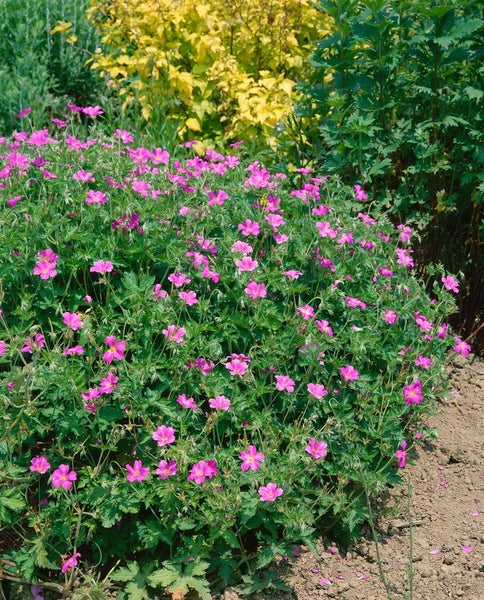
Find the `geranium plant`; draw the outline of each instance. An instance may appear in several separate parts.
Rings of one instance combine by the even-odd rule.
[[[295,544],[313,545],[320,534],[353,536],[367,517],[366,489],[376,493],[398,481],[399,449],[405,447],[411,461],[413,439],[425,433],[425,421],[447,389],[442,367],[447,351],[469,352],[466,343],[452,335],[443,320],[453,308],[458,282],[435,267],[429,294],[412,272],[411,230],[404,225],[397,228],[371,211],[371,198],[331,177],[315,176],[306,168],[290,174],[271,172],[255,160],[242,160],[238,145],[225,154],[212,151],[198,157],[188,143],[172,151],[139,145],[127,131],[117,130],[110,136],[74,133],[70,117],[56,121],[57,131],[20,132],[0,141],[1,365],[0,526],[10,543],[1,547],[4,576],[66,591],[93,569],[129,599],[193,588],[205,599],[216,586],[244,581],[248,588],[261,584],[260,569]],[[69,105],[71,116],[81,111],[95,119],[103,111]]]

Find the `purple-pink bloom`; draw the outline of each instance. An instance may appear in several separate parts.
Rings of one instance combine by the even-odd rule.
[[[31,459],[30,471],[35,472],[42,474],[46,473],[50,469],[50,465],[46,457],[42,456],[38,456]]]
[[[264,283],[258,283],[255,281],[249,281],[244,291],[252,298],[254,299],[265,297],[267,294]]]
[[[218,395],[214,398],[209,398],[209,406],[214,409],[218,410],[222,410],[226,411],[230,409],[231,404],[230,400],[223,395]]]
[[[240,452],[239,458],[243,461],[241,465],[241,470],[245,471],[249,470],[256,471],[260,468],[260,463],[264,462],[265,458],[263,453],[258,451],[255,445],[249,445],[246,451]]]
[[[333,331],[329,324],[330,323],[326,320],[315,320],[315,324],[321,333],[327,334],[329,337],[333,337]]]
[[[429,369],[434,364],[432,360],[430,358],[423,355],[419,354],[417,358],[414,362],[414,366],[419,366],[425,369]]]
[[[283,494],[283,489],[278,487],[276,483],[271,482],[266,485],[259,488],[258,492],[260,496],[260,500],[264,502],[272,502],[276,500],[276,499]]]
[[[319,441],[314,438],[310,438],[308,441],[308,445],[306,446],[305,451],[313,457],[313,458],[318,459],[327,455],[327,443],[323,441]]]
[[[344,367],[339,368],[342,376],[345,381],[354,381],[358,379],[359,377],[359,373],[357,369],[350,365],[348,365]]]
[[[395,455],[398,460],[398,467],[403,469],[406,465],[407,460],[407,456],[406,451],[407,445],[406,441],[402,441],[400,445],[401,445],[401,449],[398,449],[395,453]]]
[[[113,269],[113,263],[109,261],[101,260],[99,260],[94,262],[92,266],[90,268],[90,272],[102,273],[111,272]]]
[[[255,270],[258,266],[258,261],[254,260],[249,256],[244,256],[242,259],[235,261],[235,263],[237,267],[240,272],[249,272]]]
[[[64,324],[68,327],[74,331],[83,327],[83,323],[79,315],[76,313],[63,312],[62,315]]]
[[[149,467],[143,467],[141,460],[135,460],[133,466],[129,465],[130,464],[126,465],[126,470],[129,471],[125,481],[132,482],[142,482],[146,480],[150,472]]]
[[[213,460],[207,461],[202,460],[192,466],[188,479],[189,481],[193,481],[198,484],[203,484],[206,478],[210,479],[219,472],[216,465],[216,461]]]
[[[124,351],[126,347],[126,341],[117,341],[115,337],[111,335],[105,338],[105,342],[109,349],[103,354],[103,358],[106,362],[111,363],[114,359],[118,360],[122,360],[124,357]]]
[[[108,200],[105,194],[100,191],[90,190],[89,190],[85,199],[85,203],[88,204],[97,204],[99,205],[107,202]]]
[[[93,106],[83,107],[81,110],[83,113],[92,118],[96,116],[102,115],[104,112],[100,106],[96,105],[97,106]]]
[[[309,320],[309,319],[314,317],[315,315],[313,307],[309,305],[302,305],[304,306],[297,307],[296,312],[298,312],[302,316],[304,320]]]
[[[419,328],[423,331],[428,332],[432,330],[432,325],[430,321],[424,316],[420,315],[419,311],[417,311],[413,313],[415,320],[415,321]]]
[[[110,394],[119,387],[115,384],[117,384],[119,378],[112,373],[109,373],[105,378],[101,379],[99,390],[101,394]]]
[[[320,399],[328,394],[328,392],[323,385],[316,383],[308,383],[307,388],[308,392],[315,397],[315,398]]]
[[[153,301],[156,301],[167,296],[167,292],[166,291],[162,289],[161,284],[157,284],[156,283],[153,289],[152,294]]]
[[[441,280],[447,290],[457,293],[459,292],[459,283],[455,278],[451,276],[446,276],[448,277],[442,277]]]
[[[175,475],[177,472],[177,464],[175,460],[162,460],[158,463],[158,467],[155,471],[155,474],[159,475],[162,479],[166,479],[171,476]]]
[[[367,195],[363,188],[358,184],[356,184],[352,187],[354,187],[355,197],[358,200],[362,200],[362,201],[367,199]]]
[[[179,298],[189,306],[193,305],[198,304],[198,300],[195,292],[190,290],[191,291],[182,291],[178,293]]]
[[[55,277],[57,274],[55,267],[55,263],[44,261],[46,260],[40,260],[33,269],[33,273],[40,276],[40,278],[44,280]]]
[[[193,397],[187,397],[186,394],[180,394],[177,398],[176,400],[179,404],[185,408],[190,409],[196,410],[197,409],[197,405],[195,402]]]
[[[398,320],[398,316],[396,312],[390,309],[384,309],[384,314],[383,318],[385,322],[389,324],[393,324]]]
[[[185,284],[191,283],[191,279],[187,278],[183,273],[179,272],[177,273],[173,273],[168,276],[168,280],[176,287],[180,287]]]
[[[284,375],[275,375],[276,383],[276,388],[280,391],[286,391],[290,393],[294,392],[295,382],[290,376]]]
[[[468,355],[471,351],[471,347],[468,343],[457,337],[454,338],[455,344],[453,350],[455,352],[459,353],[464,356]]]
[[[344,299],[346,303],[349,307],[354,308],[358,307],[365,311],[366,307],[366,304],[358,298],[348,296]]]
[[[289,271],[285,271],[284,274],[287,278],[292,280],[297,279],[303,274],[303,273],[297,270],[287,270]]]
[[[256,236],[260,233],[260,227],[258,222],[251,221],[250,219],[246,219],[245,222],[238,225],[238,230],[241,231],[242,235],[247,236],[253,235]]]
[[[403,388],[403,394],[406,404],[420,404],[423,399],[422,390],[422,386],[421,381],[417,379],[409,385]]]
[[[248,368],[247,362],[243,360],[238,358],[232,358],[232,360],[226,363],[225,366],[229,371],[231,375],[235,376],[236,375],[244,375]]]
[[[64,489],[70,489],[73,484],[71,483],[77,479],[77,474],[74,470],[70,471],[69,465],[62,464],[51,474],[51,482],[53,486],[57,488],[61,487]]]
[[[66,560],[64,562],[61,567],[61,573],[65,573],[68,569],[76,567],[78,563],[77,558],[81,557],[81,553],[77,552],[70,557]]]
[[[162,332],[168,340],[177,343],[182,343],[185,335],[187,331],[182,327],[178,327],[175,325],[168,325],[167,328],[162,330]]]
[[[171,444],[175,441],[175,432],[173,428],[169,426],[162,425],[157,427],[156,431],[152,435],[152,439],[155,440],[160,447]]]
[[[68,356],[76,354],[77,355],[82,355],[84,352],[84,347],[80,345],[77,345],[72,347],[64,349],[63,354],[63,355]]]

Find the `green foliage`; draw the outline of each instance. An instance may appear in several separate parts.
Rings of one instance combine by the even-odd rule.
[[[91,103],[104,85],[100,78],[84,65],[87,60],[96,50],[98,36],[88,23],[84,14],[88,3],[86,0],[0,0],[0,85],[2,100],[0,104],[0,133],[7,134],[22,127],[16,114],[29,107],[33,110],[27,118],[32,126],[40,128],[65,106],[65,95],[83,104]],[[75,23],[74,29],[67,38],[52,31],[59,22]]]
[[[390,2],[382,0],[356,1],[321,0],[317,5],[332,18],[331,34],[318,42],[312,59],[316,75],[303,85],[305,97],[299,109],[300,115],[312,119],[313,128],[307,136],[303,151],[327,173],[337,173],[349,182],[358,181],[370,189],[374,198],[397,219],[411,219],[419,228],[428,227],[424,250],[427,260],[443,259],[451,270],[465,270],[469,285],[466,331],[473,330],[475,316],[484,304],[482,234],[484,191],[483,41],[484,27],[483,3],[479,1]]]
[[[366,488],[376,494],[398,481],[395,453],[405,439],[410,453],[415,434],[425,435],[425,423],[446,391],[444,363],[450,347],[467,353],[467,346],[447,332],[442,320],[455,309],[449,286],[458,284],[437,266],[431,269],[430,296],[413,273],[408,227],[396,227],[355,196],[354,190],[336,178],[314,178],[306,169],[296,173],[271,172],[236,148],[224,155],[211,151],[198,157],[192,147],[178,146],[171,151],[138,145],[127,130],[103,136],[97,120],[79,134],[78,111],[87,117],[90,109],[71,105],[67,125],[54,132],[26,131],[1,141],[0,278],[0,401],[0,529],[13,543],[1,551],[11,577],[54,583],[70,595],[75,581],[85,581],[75,592],[81,599],[90,580],[99,598],[109,586],[122,598],[146,598],[155,593],[195,590],[204,599],[221,586],[243,581],[245,592],[276,583],[270,573],[258,576],[275,556],[287,554],[297,543],[313,547],[319,535],[329,533],[341,539],[357,535],[367,516]],[[423,397],[408,403],[408,388],[421,383]],[[162,425],[173,430],[171,439],[158,431]]]

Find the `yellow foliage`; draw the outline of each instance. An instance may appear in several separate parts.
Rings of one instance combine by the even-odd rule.
[[[327,18],[314,7],[310,0],[203,0],[195,3],[184,0],[92,0],[87,17],[100,31],[107,50],[92,62],[92,67],[106,76],[125,98],[136,98],[141,106],[143,118],[149,120],[154,109],[161,109],[167,117],[181,122],[179,133],[185,137],[196,131],[201,139],[223,142],[255,136],[269,137],[278,123],[283,120],[293,107],[296,83],[310,68],[307,59],[314,41],[327,33],[329,23]]]

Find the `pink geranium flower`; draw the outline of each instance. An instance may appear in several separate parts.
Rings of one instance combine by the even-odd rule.
[[[344,367],[339,368],[342,376],[345,381],[354,381],[358,379],[359,377],[359,373],[357,369],[350,365],[348,365]]]
[[[417,379],[411,384],[403,388],[403,394],[406,404],[420,404],[423,399],[422,390],[422,386],[421,381]]]
[[[162,330],[162,332],[168,340],[179,344],[183,342],[183,339],[187,331],[182,327],[178,327],[175,325],[168,325],[167,328]]]
[[[328,392],[324,387],[323,385],[315,383],[308,383],[307,388],[308,392],[315,397],[315,398],[320,399],[328,394]]]
[[[196,410],[197,409],[197,405],[195,402],[193,397],[187,397],[186,394],[182,394],[178,396],[176,401],[182,406],[185,408],[190,409]]]
[[[231,405],[231,404],[230,400],[223,395],[219,395],[214,398],[210,398],[209,401],[209,406],[214,409],[219,410],[228,411]]]
[[[33,269],[33,273],[40,276],[40,278],[44,280],[55,277],[57,274],[55,267],[55,263],[44,261],[46,260],[40,260],[37,264]]]
[[[174,429],[169,426],[162,425],[157,427],[156,431],[152,434],[152,439],[154,439],[160,447],[173,443],[175,439]]]
[[[62,487],[64,489],[69,489],[72,487],[73,483],[71,483],[77,479],[77,474],[74,470],[70,471],[70,465],[62,464],[51,474],[51,482],[54,488]]]
[[[169,274],[168,279],[175,287],[180,287],[185,284],[191,283],[191,279],[187,278],[185,274],[184,274],[180,272],[177,273]]]
[[[98,260],[93,263],[93,264],[90,268],[90,272],[102,273],[111,272],[113,269],[113,265],[114,264],[109,261],[102,260]]]
[[[252,298],[254,299],[265,297],[267,294],[264,283],[258,283],[255,281],[249,281],[244,291]]]
[[[461,355],[466,356],[470,353],[471,349],[471,347],[468,343],[457,337],[455,337],[455,342],[454,349],[453,347],[454,352],[460,353]]]
[[[202,460],[192,466],[188,479],[189,481],[193,481],[198,484],[203,484],[206,478],[212,479],[211,478],[218,473],[218,471],[215,460],[211,460],[207,461]]]
[[[286,391],[290,393],[294,392],[295,382],[290,376],[284,375],[275,375],[276,383],[276,388],[280,391]]]
[[[384,314],[383,318],[387,324],[393,324],[398,320],[398,316],[396,312],[390,309],[384,309]]]
[[[285,271],[284,274],[287,278],[292,280],[297,279],[303,274],[303,273],[297,270],[287,270],[289,271]]]
[[[119,387],[115,384],[117,384],[119,378],[112,373],[109,373],[105,378],[101,379],[100,385],[98,389],[99,389],[100,393],[105,394],[110,394]]]
[[[63,563],[61,567],[61,572],[64,573],[69,569],[76,567],[78,563],[77,558],[81,557],[81,553],[77,552],[76,552]]]
[[[395,455],[398,460],[398,467],[403,469],[406,465],[407,460],[407,456],[406,451],[407,445],[406,441],[402,441],[400,445],[401,445],[401,449],[398,449],[395,453]]]
[[[103,358],[106,362],[111,363],[114,359],[118,360],[122,360],[124,357],[124,351],[126,347],[126,341],[117,341],[115,336],[108,336],[105,338],[105,342],[109,349],[103,354]]]
[[[31,459],[30,471],[35,472],[42,474],[46,473],[50,469],[50,465],[46,457],[42,456],[38,456]]]
[[[330,323],[326,320],[315,320],[315,324],[321,333],[327,334],[329,337],[333,337],[333,331],[329,324]]]
[[[235,263],[237,267],[240,272],[249,272],[255,270],[258,266],[258,261],[254,260],[249,256],[245,256],[241,259],[236,261]]]
[[[198,304],[198,300],[195,292],[193,291],[180,291],[178,295],[181,300],[186,304],[190,306],[197,304]]]
[[[243,375],[247,371],[248,367],[247,363],[245,361],[238,358],[234,358],[225,364],[225,366],[229,371],[232,376],[238,375]]]
[[[161,284],[155,284],[154,289],[153,287],[152,295],[153,301],[156,301],[167,296],[167,292],[166,291],[162,289]]]
[[[89,190],[85,199],[85,203],[88,204],[97,204],[99,205],[107,202],[108,200],[105,194],[100,191],[90,190]]]
[[[323,441],[318,441],[314,438],[310,438],[306,447],[305,451],[313,457],[313,458],[318,459],[327,455],[327,443]]]
[[[272,502],[276,500],[276,499],[283,494],[283,489],[278,487],[276,483],[271,482],[266,485],[259,488],[258,492],[260,496],[260,500],[264,502]]]
[[[459,283],[455,278],[451,276],[446,276],[448,277],[442,277],[441,280],[447,290],[457,293],[459,292]]]
[[[159,475],[162,479],[166,479],[171,476],[175,475],[177,472],[177,464],[175,460],[162,460],[158,463],[158,467],[155,471],[155,474]]]
[[[135,460],[133,466],[129,465],[126,465],[126,469],[128,472],[126,479],[129,482],[142,482],[146,480],[150,472],[149,467],[143,467],[141,460]]]
[[[308,320],[314,317],[315,315],[313,307],[309,305],[302,305],[304,306],[297,307],[296,312],[297,312],[302,316],[304,320]]]
[[[68,327],[74,331],[83,327],[84,324],[81,319],[79,315],[76,313],[63,312],[62,315],[64,324]]]
[[[428,357],[425,356],[421,354],[419,354],[417,358],[414,362],[415,366],[419,366],[425,369],[429,369],[434,364],[432,360]]]
[[[239,458],[243,461],[240,468],[244,471],[250,470],[257,471],[260,467],[260,463],[264,462],[265,458],[263,453],[257,451],[256,445],[249,445],[246,451],[240,452]]]
[[[242,235],[247,236],[253,235],[256,236],[260,233],[260,227],[258,222],[251,221],[250,219],[246,219],[245,222],[238,225],[238,230],[241,231]]]

